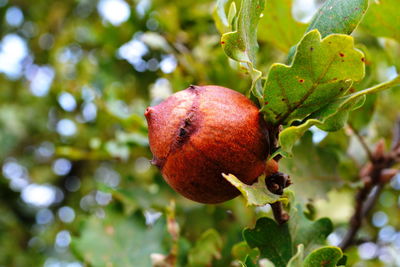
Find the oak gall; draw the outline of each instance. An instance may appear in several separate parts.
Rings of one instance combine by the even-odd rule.
[[[216,86],[191,86],[185,90],[175,93],[157,106],[147,108],[145,114],[148,123],[150,148],[153,154],[152,162],[160,169],[165,180],[173,189],[189,199],[203,203],[220,203],[231,199],[239,195],[239,191],[222,177],[221,173],[233,174],[244,183],[251,184],[266,170],[266,160],[269,154],[269,147],[267,126],[258,109],[251,101],[241,94],[228,88]]]

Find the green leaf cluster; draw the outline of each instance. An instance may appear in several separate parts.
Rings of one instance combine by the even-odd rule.
[[[343,254],[339,247],[325,246],[327,236],[332,232],[333,228],[332,222],[327,218],[322,218],[315,221],[312,221],[307,218],[299,204],[294,204],[294,200],[291,198],[290,217],[289,222],[280,225],[270,218],[266,217],[258,219],[254,228],[244,229],[243,236],[247,243],[252,248],[258,248],[260,252],[258,259],[267,259],[276,267],[284,267],[288,266],[292,267],[325,266],[336,266],[337,262],[342,258]]]

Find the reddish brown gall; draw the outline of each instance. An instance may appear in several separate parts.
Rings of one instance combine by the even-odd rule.
[[[266,169],[266,160],[269,154],[269,147],[267,126],[258,109],[251,101],[241,94],[228,88],[216,86],[191,86],[185,90],[175,93],[157,106],[147,108],[145,115],[148,123],[150,147],[153,154],[152,162],[160,169],[165,180],[173,189],[189,199],[203,203],[220,203],[231,199],[239,195],[239,191],[222,177],[221,173],[232,174],[246,184],[252,184]]]

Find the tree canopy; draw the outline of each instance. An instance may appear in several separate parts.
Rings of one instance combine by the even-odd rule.
[[[286,0],[102,0],[96,1],[0,0],[0,266],[123,266],[400,266],[400,196],[400,130],[399,113],[400,23],[397,0],[328,0],[324,1]],[[280,171],[290,175],[292,183],[281,197],[266,190],[264,177],[252,186],[245,185],[232,175],[224,176],[245,195],[218,205],[204,205],[185,199],[168,186],[151,161],[144,110],[191,85],[220,85],[243,93],[259,106],[268,123],[280,131],[273,157],[280,157]],[[269,203],[280,200],[290,217],[286,224],[276,223]],[[358,229],[347,246],[339,248],[341,241],[349,237],[348,229]],[[371,168],[380,172],[375,176]]]

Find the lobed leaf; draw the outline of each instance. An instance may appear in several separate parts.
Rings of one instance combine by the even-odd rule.
[[[291,238],[287,224],[278,225],[275,221],[269,218],[265,217],[257,220],[256,224],[254,229],[244,229],[243,234],[244,238],[250,247],[258,247],[260,251],[260,257],[269,259],[271,261],[275,264],[275,267],[285,267],[293,255]]]
[[[303,266],[306,267],[324,266],[325,267],[334,267],[339,261],[342,258],[343,254],[340,248],[331,246],[326,246],[328,247],[323,247],[314,251],[308,255],[304,261]]]
[[[301,120],[310,114],[318,110],[323,106],[341,96],[345,94],[352,84],[352,82],[361,80],[364,76],[364,57],[362,53],[354,48],[353,38],[349,36],[337,34],[331,35],[321,40],[321,36],[317,30],[313,30],[304,36],[297,49],[296,55],[293,64],[289,66],[281,64],[274,64],[271,68],[266,82],[264,86],[264,94],[265,104],[262,110],[265,114],[268,122],[274,125],[278,125],[282,124],[286,125],[290,124],[295,120]]]
[[[368,7],[368,0],[327,0],[322,7],[321,7],[313,18],[307,30],[307,32],[317,29],[321,34],[323,38],[331,34],[336,33],[347,34],[351,34],[358,25],[362,19]]]
[[[310,127],[315,125],[319,128],[326,131],[335,131],[343,127],[347,120],[350,111],[358,108],[364,103],[366,95],[376,93],[393,87],[400,84],[400,76],[398,76],[392,80],[358,92],[341,97],[323,107],[309,116],[306,122],[297,126],[292,126],[288,127],[281,132],[279,136],[279,142],[283,151],[290,153],[294,144]]]
[[[308,28],[307,27],[306,33],[315,29],[317,29],[321,34],[323,38],[331,34],[337,33],[338,34],[351,34],[362,20],[365,13],[368,7],[368,0],[327,0],[317,12],[314,16]],[[296,50],[295,46],[290,49],[288,57],[288,62],[291,62],[294,54]]]
[[[254,259],[259,257],[259,250],[256,248],[250,248],[248,244],[244,241],[241,242],[236,244],[232,247],[231,253],[235,260],[236,259],[242,261],[246,261],[246,259],[247,257],[254,258]]]
[[[245,229],[243,232],[244,239],[251,248],[258,248],[260,252],[260,258],[265,258],[273,262],[276,267],[285,266],[295,267],[296,266],[302,266],[303,256],[324,244],[327,236],[332,232],[333,228],[332,222],[328,218],[324,218],[314,221],[307,219],[299,204],[292,204],[290,210],[290,222],[279,225],[272,219],[265,217],[258,219],[254,229]],[[294,195],[289,191],[288,193],[291,203],[294,203]]]
[[[263,12],[265,4],[265,0],[247,0],[242,2],[241,7],[237,16],[237,27],[233,27],[234,31],[223,34],[221,38],[221,44],[227,56],[239,62],[246,64],[252,78],[252,85],[251,90],[258,99],[262,98],[261,93],[261,85],[257,82],[262,74],[259,70],[255,69],[255,59],[258,48],[257,37],[257,26],[262,12]]]
[[[331,190],[340,187],[343,183],[339,171],[340,157],[334,148],[323,146],[320,144],[317,145],[313,143],[311,132],[306,132],[299,143],[293,149],[293,158],[283,158],[280,162],[280,170],[285,173],[290,173],[293,184],[291,187],[296,193],[296,197],[301,203],[306,202],[310,197],[315,198],[325,198],[327,193]]]
[[[257,267],[256,263],[255,265],[254,262],[252,260],[250,256],[247,256],[244,261],[245,262],[241,262],[242,267]]]
[[[257,182],[251,185],[248,185],[240,181],[238,178],[231,174],[227,175],[226,174],[222,174],[224,178],[228,181],[239,190],[247,201],[247,205],[262,206],[279,201],[285,200],[286,198],[282,196],[274,194],[269,191],[266,186],[265,180],[265,176],[260,176]]]
[[[297,251],[295,255],[291,258],[287,265],[287,267],[302,267],[303,265],[304,252],[304,248],[303,244],[301,244],[297,246]]]
[[[289,228],[294,245],[302,244],[304,247],[304,252],[306,255],[316,248],[324,244],[327,237],[333,230],[333,225],[329,218],[322,218],[315,221],[309,220],[305,215],[301,207],[302,206],[298,204],[291,208],[290,213]],[[295,247],[292,248],[295,249]]]
[[[220,33],[224,33],[228,31],[230,31],[231,27],[229,21],[228,23],[228,18],[225,11],[225,7],[229,0],[217,0],[215,8],[213,12],[213,18],[215,22],[216,26]]]

